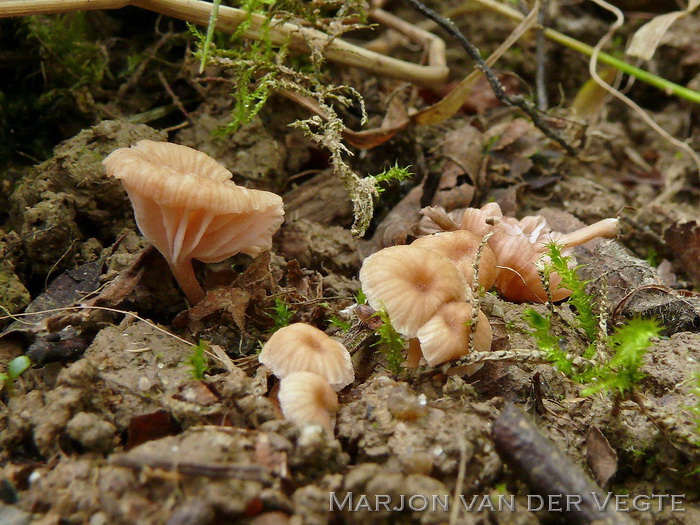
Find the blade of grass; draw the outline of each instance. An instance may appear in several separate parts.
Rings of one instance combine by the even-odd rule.
[[[211,13],[209,19],[206,36],[201,56],[201,61],[199,70],[199,74],[202,74],[205,68],[209,51],[213,37],[219,10],[221,0],[213,0]]]
[[[598,61],[615,67],[621,71],[641,81],[658,88],[666,92],[700,105],[700,92],[692,90],[669,81],[602,52],[598,56]],[[544,35],[551,40],[590,57],[594,52],[594,48],[573,38],[549,28],[544,28]],[[521,13],[509,7],[494,0],[470,0],[516,21],[520,21],[525,17]]]

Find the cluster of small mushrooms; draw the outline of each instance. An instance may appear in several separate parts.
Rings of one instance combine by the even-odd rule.
[[[275,332],[264,346],[259,356],[259,361],[273,372],[280,380],[278,395],[280,408],[285,418],[298,424],[316,424],[322,426],[329,435],[333,435],[333,424],[332,419],[338,408],[337,392],[354,381],[354,372],[350,355],[344,345],[328,336],[323,331],[304,323],[296,323],[282,328]]]
[[[284,214],[281,197],[273,193],[245,188],[235,184],[229,171],[206,154],[181,145],[143,140],[132,147],[116,149],[103,161],[108,175],[121,180],[132,202],[138,227],[142,233],[165,257],[178,283],[191,303],[196,304],[204,298],[205,293],[195,276],[192,264],[193,258],[206,263],[219,262],[240,252],[253,256],[271,248],[272,237],[282,223]],[[306,324],[294,324],[277,331],[266,344],[259,358],[280,380],[278,396],[283,416],[298,424],[316,424],[322,426],[330,436],[333,432],[332,418],[338,408],[337,391],[354,381],[354,374],[349,354],[343,345],[316,328]]]
[[[366,258],[359,275],[370,306],[386,312],[394,328],[409,340],[408,367],[417,367],[422,356],[430,367],[458,359],[472,350],[489,351],[492,339],[491,328],[485,315],[479,310],[478,294],[495,286],[503,298],[519,302],[563,301],[571,292],[559,286],[562,279],[554,272],[549,275],[549,290],[545,290],[537,267],[544,261],[547,243],[556,242],[568,256],[574,247],[597,237],[614,237],[618,230],[617,219],[607,219],[568,234],[551,231],[543,217],[531,215],[520,220],[504,217],[498,204],[490,203],[479,209],[471,208],[448,213],[438,209],[425,209],[424,235],[409,245],[387,247]],[[129,148],[119,148],[103,160],[108,175],[121,180],[132,202],[139,231],[164,255],[180,287],[193,305],[202,300],[205,293],[195,276],[192,259],[214,264],[241,252],[253,256],[271,248],[272,237],[284,220],[283,201],[277,194],[236,186],[229,171],[206,154],[181,145],[144,140]],[[338,407],[337,392],[354,381],[354,372],[347,348],[314,327],[300,322],[276,331],[265,345],[258,359],[280,379],[278,397],[282,414],[295,424],[318,424],[332,436],[334,415]]]
[[[439,209],[424,209],[429,220],[423,224],[423,231],[430,234],[420,237],[409,245],[385,248],[365,259],[360,274],[363,290],[371,307],[386,311],[395,329],[409,340],[408,366],[417,366],[422,355],[429,366],[434,366],[463,357],[471,350],[489,351],[492,338],[491,329],[474,296],[494,286],[501,296],[514,302],[534,302],[559,301],[568,297],[571,292],[560,286],[561,278],[555,271],[549,274],[549,290],[545,290],[538,267],[546,261],[547,244],[554,242],[561,246],[563,255],[571,255],[574,247],[599,237],[614,237],[618,231],[618,219],[606,219],[569,234],[553,233],[542,216],[528,216],[520,220],[504,217],[497,203],[489,203],[479,209],[469,208],[447,214]],[[478,367],[471,367],[463,372],[473,373]],[[572,256],[570,265],[577,264]]]

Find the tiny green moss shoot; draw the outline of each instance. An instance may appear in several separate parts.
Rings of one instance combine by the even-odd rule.
[[[338,327],[342,332],[347,333],[350,331],[351,327],[350,323],[348,321],[344,320],[334,313],[329,319],[329,323],[334,326]]]
[[[612,353],[612,357],[597,370],[591,384],[583,391],[583,395],[589,395],[601,391],[605,391],[617,393],[624,397],[630,393],[644,376],[640,369],[643,363],[643,358],[651,344],[651,339],[660,336],[662,327],[657,320],[636,318],[628,321],[616,330],[607,340],[609,349]]]
[[[209,370],[208,359],[206,352],[208,351],[209,347],[208,343],[202,340],[200,340],[198,344],[193,346],[192,353],[186,362],[190,368],[190,374],[193,379],[201,381],[205,379],[205,373]]]
[[[560,347],[557,338],[552,334],[551,323],[551,319],[540,314],[532,308],[528,308],[524,313],[527,322],[533,330],[531,334],[534,338],[539,349],[547,353],[548,359],[553,363],[556,368],[570,378],[574,376],[574,369],[572,364],[566,357],[566,353]]]
[[[399,167],[397,162],[393,166],[376,175],[371,176],[375,179],[377,191],[380,194],[386,190],[381,184],[389,184],[395,181],[400,182],[414,175],[409,170],[411,166],[403,167]]]
[[[572,268],[568,265],[572,262],[572,257],[562,255],[561,247],[555,243],[551,243],[547,245],[547,254],[550,259],[550,263],[545,266],[545,272],[549,274],[555,270],[562,279],[560,286],[561,287],[571,291],[571,295],[567,301],[576,308],[576,322],[578,327],[583,330],[589,341],[595,342],[597,338],[598,321],[593,309],[594,299],[591,295],[586,292],[585,288],[588,282],[580,279],[576,271],[581,267],[579,266]]]
[[[694,377],[694,386],[691,391],[695,396],[697,400],[696,404],[690,407],[690,409],[695,416],[695,435],[694,444],[700,447],[700,370],[696,370]],[[696,470],[697,473],[700,473],[700,465]]]
[[[269,331],[269,333],[273,333],[282,328],[288,326],[295,313],[295,312],[290,306],[285,299],[278,297],[274,301],[275,305],[270,309],[270,313],[266,314],[272,319],[274,323],[273,327]]]
[[[385,356],[387,361],[387,368],[395,375],[399,375],[403,369],[405,341],[401,335],[395,330],[391,323],[388,314],[382,310],[376,313],[382,321],[382,325],[375,330],[380,339],[372,346],[378,346]]]

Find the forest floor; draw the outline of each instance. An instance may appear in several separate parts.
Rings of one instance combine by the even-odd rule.
[[[289,124],[309,117],[308,110],[275,93],[253,120],[231,133],[220,133],[232,117],[231,82],[197,79],[226,79],[227,71],[215,63],[198,77],[193,39],[182,23],[131,7],[119,10],[0,21],[0,148],[0,307],[0,371],[21,354],[33,363],[0,397],[0,522],[4,524],[417,523],[588,523],[586,516],[533,509],[531,475],[507,460],[491,429],[510,402],[527,412],[545,436],[583,471],[552,479],[552,494],[587,475],[598,484],[601,500],[610,493],[632,512],[607,515],[611,523],[700,524],[697,445],[677,439],[680,433],[697,437],[700,330],[700,238],[700,178],[692,160],[651,129],[626,104],[592,95],[586,121],[571,115],[572,102],[588,79],[588,58],[552,43],[545,45],[546,89],[555,127],[578,152],[570,156],[521,113],[500,103],[481,80],[456,115],[433,126],[411,125],[383,144],[362,150],[349,145],[348,165],[360,176],[380,173],[394,165],[409,167],[413,177],[385,186],[365,236],[352,236],[353,206],[343,185],[329,165],[330,154]],[[656,411],[644,411],[633,398],[582,394],[582,387],[549,364],[491,360],[472,376],[462,378],[427,369],[390,371],[371,326],[354,315],[362,260],[383,247],[410,242],[417,234],[423,206],[438,206],[450,211],[496,201],[507,216],[543,215],[553,230],[567,232],[608,217],[620,217],[621,232],[617,239],[593,242],[576,250],[580,275],[610,328],[634,317],[656,317],[665,328],[645,354],[636,394]],[[241,255],[217,264],[195,266],[208,297],[192,309],[170,276],[166,261],[139,234],[128,198],[119,181],[107,178],[101,162],[110,152],[143,139],[166,140],[208,153],[233,173],[235,183],[280,194],[285,202],[285,222],[273,239],[273,249],[254,259]],[[353,354],[356,382],[340,391],[334,437],[288,423],[268,396],[277,379],[257,362],[257,354],[276,326],[292,322],[311,323],[344,342]],[[493,331],[492,351],[538,350],[525,310],[554,315],[551,332],[567,352],[580,353],[588,344],[573,325],[573,308],[566,302],[554,305],[516,304],[489,292],[481,304]],[[445,94],[336,64],[327,66],[327,80],[354,87],[364,97],[371,129],[433,103]],[[672,25],[646,69],[678,84],[700,91],[700,16],[691,14]],[[626,92],[663,127],[700,152],[699,107],[637,81]],[[580,2],[552,2],[551,26],[593,46],[613,21],[608,13]],[[494,67],[509,94],[529,96],[535,84],[536,39],[528,32]],[[461,31],[487,55],[510,35],[515,23],[484,9],[455,19]],[[644,23],[658,14],[646,12],[650,2],[622,2],[628,20],[614,45],[620,47]],[[436,31],[446,41],[451,86],[474,68],[465,53],[447,34]],[[193,344],[206,340],[210,353],[205,379],[192,379]],[[389,3],[387,10],[415,24],[422,17],[401,4]],[[421,50],[405,43],[392,53],[419,62]],[[379,27],[343,38],[362,43],[385,31]],[[357,107],[339,113],[351,128],[360,131]],[[377,506],[375,496],[390,496],[392,508],[406,496],[404,511]],[[635,496],[652,496],[650,508],[631,505]],[[71,52],[86,76],[76,81]],[[442,0],[429,3],[440,12],[453,4]],[[449,501],[449,509],[433,505],[435,496]],[[66,34],[84,38],[65,48]],[[497,507],[513,495],[515,508]],[[349,495],[354,503],[330,510]],[[672,509],[672,494],[683,510]],[[69,309],[77,303],[97,308]]]

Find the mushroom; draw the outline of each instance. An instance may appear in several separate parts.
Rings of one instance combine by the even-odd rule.
[[[277,377],[284,379],[287,375],[301,371],[314,373],[322,377],[331,384],[335,390],[340,390],[354,381],[354,373],[350,355],[344,345],[332,339],[322,331],[310,325],[303,323],[295,323],[280,329],[273,334],[264,346],[259,356],[259,361],[273,372]]]
[[[436,252],[451,260],[472,287],[474,278],[474,265],[478,248],[483,238],[471,232],[462,230],[448,232],[438,233],[419,238],[412,242],[411,246],[429,249]],[[494,283],[498,273],[495,255],[491,249],[486,244],[483,249],[479,266],[479,284],[487,291]]]
[[[114,151],[103,161],[108,175],[121,180],[131,200],[137,224],[141,232],[165,257],[178,283],[191,303],[195,304],[203,298],[204,291],[196,279],[192,265],[193,258],[208,263],[218,262],[238,253],[254,256],[270,248],[272,236],[283,222],[282,199],[274,193],[244,188],[235,184],[229,171],[209,156],[186,146],[144,140],[129,148],[121,148]]]
[[[461,302],[450,302],[439,308],[433,317],[418,330],[417,335],[423,355],[429,366],[436,366],[445,362],[457,359],[468,354],[473,310],[472,304]],[[487,317],[479,310],[474,337],[474,350],[478,352],[490,351],[492,339],[492,331]]]
[[[544,254],[549,243],[555,242],[561,246],[563,255],[570,256],[574,247],[599,237],[613,238],[618,232],[618,219],[606,219],[568,234],[557,232],[551,232],[544,218],[537,216],[529,216],[519,220],[503,217],[493,228],[494,233],[488,241],[495,254],[500,270],[495,284],[498,291],[506,299],[521,302],[546,302],[549,296],[544,289],[537,265],[548,262],[548,257]],[[549,274],[549,295],[554,302],[565,299],[571,294],[570,290],[560,287],[561,278],[556,271]],[[577,261],[572,257],[568,265],[573,268]]]
[[[297,425],[313,424],[322,426],[329,436],[333,436],[333,422],[331,418],[338,411],[338,399],[336,393],[324,378],[311,372],[301,371],[289,374],[281,380],[278,396],[281,410],[285,418]]]
[[[468,283],[452,262],[436,252],[423,248],[410,245],[385,248],[366,258],[360,271],[360,278],[363,290],[370,305],[377,310],[385,309],[394,328],[403,335],[409,338],[415,337],[418,329],[428,321],[443,304],[453,301],[465,301],[472,296]]]

